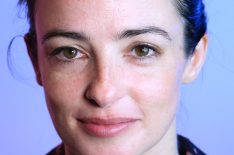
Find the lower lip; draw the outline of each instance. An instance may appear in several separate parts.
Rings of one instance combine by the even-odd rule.
[[[89,134],[90,135],[97,137],[104,137],[102,138],[108,137],[112,137],[116,136],[125,131],[137,121],[129,121],[131,122],[126,122],[114,124],[101,124],[87,123],[81,122],[81,125],[85,132]]]

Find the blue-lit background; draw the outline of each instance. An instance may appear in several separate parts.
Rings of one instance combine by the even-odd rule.
[[[198,79],[193,83],[182,87],[182,97],[181,106],[178,116],[178,132],[188,137],[209,155],[234,155],[234,60],[234,4],[234,0],[227,0],[223,1],[217,0],[207,0],[206,3],[209,21],[209,27],[210,45],[206,63]],[[24,34],[28,29],[28,25],[24,13],[16,5],[18,0],[11,0],[7,1],[2,1],[0,5],[0,101],[0,155],[40,155],[44,154],[61,142],[54,129],[47,111],[42,88],[36,84],[31,64],[28,58],[22,37],[17,37],[14,42],[12,49],[11,62],[13,77],[7,66],[7,47],[11,39],[15,36]]]

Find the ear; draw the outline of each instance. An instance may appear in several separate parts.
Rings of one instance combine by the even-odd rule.
[[[194,54],[189,57],[184,71],[183,76],[182,82],[184,83],[188,83],[192,82],[196,78],[200,71],[204,63],[206,57],[208,46],[208,37],[206,33],[200,40],[196,47],[195,46]]]
[[[28,54],[33,65],[34,70],[36,75],[37,83],[42,86],[41,75],[38,64],[38,60],[36,48],[36,44],[34,39],[32,39],[32,37],[28,32],[24,37],[24,39],[27,49]]]

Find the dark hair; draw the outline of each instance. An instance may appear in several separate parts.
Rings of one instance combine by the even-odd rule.
[[[185,44],[185,48],[184,46],[187,55],[189,55],[193,54],[195,48],[198,43],[202,37],[203,37],[207,30],[207,19],[205,11],[205,7],[203,1],[204,0],[176,0],[177,4],[176,2],[177,10],[178,8],[180,14],[183,18],[184,22],[184,26]]]
[[[184,39],[185,46],[184,48],[187,56],[189,56],[193,53],[196,46],[207,30],[207,20],[205,11],[205,7],[203,1],[204,0],[175,0],[175,5],[179,13],[182,17],[184,22],[184,29],[185,41]],[[31,47],[32,48],[36,50],[36,35],[35,31],[34,14],[36,0],[19,0],[18,4],[21,5],[25,5],[27,9],[27,17],[29,21],[30,26],[28,34],[29,43]]]

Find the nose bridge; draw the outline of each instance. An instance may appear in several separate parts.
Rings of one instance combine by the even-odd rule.
[[[96,57],[94,65],[94,75],[90,84],[87,90],[86,95],[87,98],[93,100],[91,101],[95,101],[95,104],[100,107],[105,107],[117,101],[121,96],[120,90],[120,85],[118,77],[119,77],[119,73],[120,69],[116,63],[114,59],[115,59],[111,53],[107,53],[103,52],[103,53]]]
[[[103,60],[103,61],[98,64],[100,64],[97,69],[96,77],[98,82],[101,84],[105,85],[109,85],[113,84],[117,82],[116,80],[118,77],[119,68],[117,66],[119,65],[115,64],[113,59],[108,59],[110,60]]]
[[[94,45],[96,45],[96,46],[94,65],[95,74],[94,81],[101,86],[107,86],[112,84],[110,83],[114,84],[115,78],[117,78],[115,74],[117,74],[119,69],[117,68],[118,64],[118,52],[114,44],[107,39],[106,38],[102,40],[104,41],[100,41]]]

